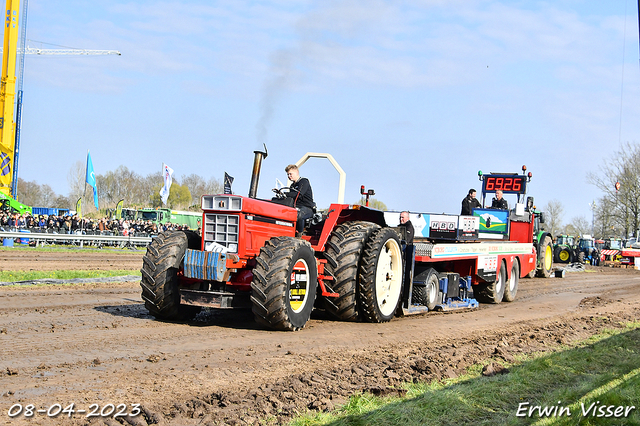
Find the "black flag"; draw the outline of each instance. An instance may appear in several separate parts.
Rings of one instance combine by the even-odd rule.
[[[224,183],[224,194],[232,194],[231,187],[232,184],[234,179],[233,177],[229,175],[225,172]]]

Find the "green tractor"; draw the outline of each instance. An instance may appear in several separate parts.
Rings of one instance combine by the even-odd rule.
[[[575,261],[576,248],[577,248],[575,239],[573,236],[565,235],[561,235],[557,237],[556,245],[555,243],[554,248],[554,261],[561,263],[571,263]]]
[[[535,217],[534,221],[533,240],[537,255],[536,267],[527,277],[532,278],[535,276],[546,278],[550,277],[553,269],[553,252],[552,235],[543,229],[541,224],[544,223],[544,213],[537,210],[533,210]],[[533,200],[527,202],[533,205]]]

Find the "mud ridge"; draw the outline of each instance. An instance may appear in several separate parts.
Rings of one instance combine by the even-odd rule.
[[[197,424],[210,425],[256,425],[268,423],[284,424],[298,414],[308,411],[332,411],[338,406],[346,403],[352,394],[370,393],[377,396],[403,396],[407,391],[401,387],[406,382],[427,382],[457,377],[473,364],[485,365],[484,375],[509,372],[501,370],[504,363],[514,363],[519,355],[557,351],[562,345],[586,338],[608,328],[622,328],[626,322],[637,321],[640,316],[640,309],[635,309],[630,313],[619,312],[603,316],[591,315],[556,321],[545,324],[533,322],[523,324],[508,332],[490,333],[469,340],[449,339],[441,340],[436,344],[427,342],[399,352],[397,348],[381,348],[368,355],[355,357],[349,364],[333,369],[320,369],[309,373],[292,375],[240,392],[218,392],[178,402],[169,407],[144,406],[146,424],[167,424],[172,425],[191,424],[197,418]]]

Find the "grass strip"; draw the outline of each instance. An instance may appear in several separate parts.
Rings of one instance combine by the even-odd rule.
[[[414,425],[520,425],[524,424],[553,425],[640,425],[640,323],[634,322],[621,329],[605,331],[586,340],[558,348],[554,353],[537,354],[522,356],[513,364],[501,363],[509,368],[509,373],[489,378],[481,375],[482,364],[471,367],[468,373],[455,379],[430,383],[406,384],[407,394],[402,398],[394,397],[380,398],[367,394],[353,395],[348,403],[333,413],[310,413],[294,420],[290,424],[295,426],[322,425],[340,426],[369,425],[401,426]]]
[[[120,276],[135,275],[139,276],[141,275],[139,270],[110,270],[106,271],[98,270],[58,270],[54,271],[0,271],[0,282],[14,282],[35,280],[42,279],[55,279],[66,280],[80,278],[98,278]]]
[[[139,252],[143,255],[146,251],[146,247],[142,246],[138,246],[134,248],[130,247],[106,246],[98,247],[86,244],[85,246],[81,248],[76,245],[53,245],[32,247],[28,245],[8,247],[0,245],[0,252],[5,251],[18,251],[41,252],[64,252],[85,253],[89,251],[103,252],[107,251],[112,252],[135,253]]]

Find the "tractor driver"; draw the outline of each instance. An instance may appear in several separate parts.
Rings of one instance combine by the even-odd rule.
[[[293,199],[293,207],[297,208],[298,212],[296,231],[297,235],[301,234],[304,228],[304,221],[313,216],[315,207],[312,189],[309,180],[306,178],[300,177],[298,167],[293,164],[289,164],[285,169],[288,178],[292,183],[289,188],[290,190],[286,193],[286,197]]]

